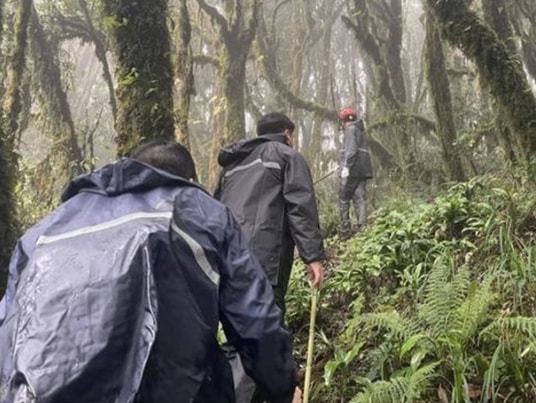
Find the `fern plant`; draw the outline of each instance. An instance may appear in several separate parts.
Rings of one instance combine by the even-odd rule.
[[[375,336],[384,339],[377,349],[370,351],[369,358],[377,356],[377,352],[384,350],[386,344],[391,346],[392,361],[403,365],[409,361],[411,370],[403,370],[404,375],[393,376],[388,381],[383,379],[368,384],[363,392],[356,396],[355,402],[411,402],[426,391],[429,382],[414,382],[422,372],[427,374],[426,380],[441,376],[451,380],[453,399],[457,402],[469,401],[467,372],[470,367],[472,350],[479,335],[478,331],[485,322],[489,321],[488,311],[494,300],[494,295],[491,289],[492,278],[485,279],[481,284],[471,282],[468,270],[465,266],[456,271],[450,262],[438,260],[428,279],[423,302],[417,305],[416,311],[402,316],[395,312],[374,313],[361,316],[361,320],[365,328],[371,330]],[[384,365],[378,361],[376,365]]]
[[[435,372],[439,362],[433,362],[417,369],[407,368],[404,375],[395,377],[389,381],[368,382],[364,390],[352,399],[352,403],[390,403],[394,402],[403,403],[409,403],[414,401],[420,397],[423,390],[425,390],[436,375]]]

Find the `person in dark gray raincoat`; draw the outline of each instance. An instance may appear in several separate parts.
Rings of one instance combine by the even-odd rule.
[[[156,142],[140,148],[131,159],[123,159],[72,181],[63,196],[63,202],[56,210],[27,232],[19,241],[11,261],[7,292],[0,304],[0,402],[81,403],[148,403],[235,402],[233,380],[229,365],[216,340],[218,321],[222,322],[227,337],[237,348],[247,373],[273,398],[291,397],[295,386],[295,368],[289,334],[280,324],[281,313],[274,302],[272,289],[257,260],[252,255],[231,212],[189,179],[195,178],[195,169],[189,151],[175,143]]]
[[[318,287],[322,284],[324,273],[322,262],[325,257],[322,237],[320,232],[317,208],[312,179],[308,166],[303,156],[293,149],[293,132],[296,125],[286,116],[279,113],[271,113],[262,117],[257,124],[257,138],[241,141],[221,150],[217,161],[223,167],[215,197],[229,207],[237,219],[253,252],[259,260],[273,286],[276,302],[284,312],[285,306],[285,298],[293,262],[295,245],[308,270],[314,287]],[[260,402],[270,400],[246,377],[241,376],[240,366],[237,362],[230,350],[227,357],[231,360],[237,381],[237,403]]]
[[[347,238],[351,235],[352,229],[349,212],[351,200],[353,200],[357,224],[357,231],[361,230],[367,222],[366,193],[366,182],[373,177],[370,153],[365,133],[365,129],[363,121],[359,119],[355,110],[351,108],[344,108],[339,113],[339,119],[341,128],[344,132],[343,146],[340,155],[340,174],[339,207],[341,226],[340,232],[342,238]]]
[[[239,142],[221,150],[218,160],[223,169],[215,196],[232,210],[250,244],[252,251],[258,258],[273,286],[277,304],[284,310],[284,299],[287,289],[294,257],[294,248],[296,244],[300,256],[308,267],[314,286],[319,286],[323,279],[323,269],[322,262],[325,257],[322,237],[320,232],[318,214],[312,179],[309,168],[303,156],[292,148],[294,124],[287,116],[279,113],[271,113],[262,117],[257,124],[257,138]]]

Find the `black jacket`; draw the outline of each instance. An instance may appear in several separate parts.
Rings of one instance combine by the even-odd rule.
[[[347,167],[349,170],[349,176],[364,179],[369,179],[373,177],[372,165],[371,162],[369,149],[365,134],[365,128],[362,120],[359,120],[348,125],[344,130],[344,136],[343,147],[341,151],[340,162],[341,168]]]
[[[223,169],[216,193],[216,197],[231,209],[250,243],[251,248],[265,270],[273,285],[277,285],[280,281],[287,282],[292,264],[295,244],[304,263],[325,259],[325,255],[319,225],[317,208],[311,175],[304,157],[287,145],[284,134],[270,134],[237,143],[220,151],[219,162]]]
[[[232,375],[216,340],[218,321],[222,323],[228,339],[237,347],[248,374],[273,396],[291,396],[294,386],[294,365],[289,334],[280,325],[280,311],[274,304],[272,289],[256,259],[251,255],[237,223],[228,209],[192,183],[132,160],[126,159],[74,180],[66,192],[63,204],[22,237],[12,258],[7,292],[0,304],[0,402],[11,402],[22,395],[40,402],[117,403],[137,402],[149,403],[232,402],[234,398]]]

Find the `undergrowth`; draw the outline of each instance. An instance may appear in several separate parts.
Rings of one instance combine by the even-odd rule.
[[[312,402],[529,402],[536,401],[536,304],[536,244],[533,239],[536,228],[536,190],[528,184],[489,178],[476,178],[467,183],[459,184],[426,201],[397,200],[376,211],[369,229],[347,242],[339,242],[336,237],[328,241],[330,274],[322,291],[318,320],[313,375]],[[287,300],[289,326],[294,333],[299,357],[302,363],[305,351],[309,313],[309,288],[296,266]]]

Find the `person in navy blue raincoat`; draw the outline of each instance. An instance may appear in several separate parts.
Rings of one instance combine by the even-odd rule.
[[[229,210],[188,179],[195,178],[195,167],[188,151],[176,143],[155,142],[141,147],[132,156],[73,180],[66,189],[61,206],[25,233],[18,242],[10,264],[8,288],[0,304],[0,402],[118,402],[234,402],[232,374],[215,338],[220,320],[227,337],[237,348],[247,373],[274,399],[291,396],[295,386],[295,370],[289,333],[281,326],[281,313],[274,303],[272,288],[257,260],[252,256],[237,224]]]

